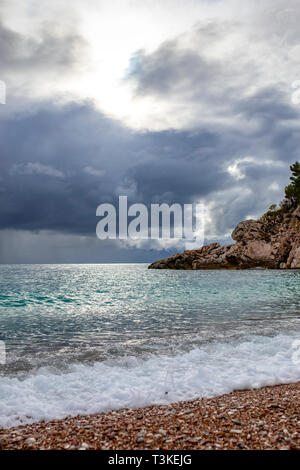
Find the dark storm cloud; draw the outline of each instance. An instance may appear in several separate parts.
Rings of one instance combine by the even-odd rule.
[[[193,50],[186,49],[182,49],[178,46],[178,42],[174,40],[165,43],[156,51],[149,55],[142,51],[137,52],[131,61],[130,71],[128,78],[132,79],[136,79],[136,92],[140,95],[155,94],[160,95],[187,92],[187,87],[191,82],[201,84],[209,81],[220,72],[219,64],[206,61],[199,53]]]
[[[233,104],[234,109],[239,113],[242,113],[243,117],[249,120],[253,119],[253,117],[260,119],[263,124],[268,124],[272,126],[278,122],[293,120],[297,119],[299,113],[298,108],[294,107],[283,98],[285,98],[282,92],[279,88],[265,88],[260,90],[254,95],[248,98],[239,99],[238,102]],[[263,126],[260,131],[266,131]]]
[[[247,187],[255,191],[245,204],[240,197],[240,203],[230,208],[231,216],[219,226],[228,231],[239,218],[257,210],[264,201],[262,195],[267,193],[267,186],[274,181],[284,184],[288,173],[288,165],[297,155],[299,141],[296,137],[292,122],[296,119],[296,114],[288,113],[283,105],[276,104],[270,113],[277,116],[277,125],[270,129],[269,137],[264,141],[259,128],[251,132],[236,125],[229,127],[207,125],[206,129],[191,132],[186,131],[137,132],[128,129],[117,122],[104,116],[88,104],[82,105],[72,105],[57,107],[45,104],[44,108],[29,115],[25,114],[16,119],[12,117],[3,122],[0,131],[1,142],[0,219],[0,229],[33,230],[53,230],[66,233],[95,235],[96,221],[95,212],[98,204],[105,202],[116,202],[119,195],[128,194],[130,201],[149,204],[153,202],[187,203],[199,198],[218,201],[218,194],[222,194],[219,204],[223,209],[229,201],[238,199],[236,191],[246,192]],[[242,180],[236,179],[228,170],[228,166],[239,159],[238,167],[243,176]],[[256,117],[255,108],[248,102],[247,112],[252,109],[251,117]],[[253,161],[242,160],[246,155],[253,155]],[[282,153],[280,149],[280,140],[284,131]],[[288,155],[286,150],[289,137],[291,141]],[[284,124],[289,121],[289,132]]]
[[[190,128],[198,129],[198,150],[192,149],[186,156],[187,165],[181,165],[175,157],[170,165],[170,190],[179,192],[183,180],[189,180],[188,191],[193,197],[197,194],[213,204],[215,233],[225,233],[237,222],[245,217],[259,215],[272,201],[277,202],[282,195],[284,186],[288,182],[289,164],[299,158],[299,108],[291,104],[291,88],[280,81],[267,85],[270,80],[264,78],[265,69],[260,61],[259,52],[253,53],[231,40],[230,35],[239,31],[240,24],[210,23],[195,29],[186,42],[186,36],[166,42],[153,52],[138,51],[133,58],[126,79],[134,85],[137,100],[145,96],[171,103],[176,107],[183,102],[193,118],[189,124]],[[144,175],[153,174],[154,185],[168,186],[163,161],[157,161],[152,164],[136,170],[140,179],[147,185]],[[228,39],[235,47],[224,49],[224,54],[207,53],[210,47],[212,51]],[[236,173],[226,174],[226,169],[236,163]],[[263,50],[265,38],[259,38],[257,44]],[[204,144],[209,135],[209,145]],[[281,187],[281,191],[273,188]]]
[[[81,233],[94,230],[94,221],[96,206],[103,199],[111,199],[113,195],[113,188],[119,181],[123,154],[122,145],[131,140],[130,133],[125,133],[121,126],[106,119],[87,105],[72,105],[61,108],[49,106],[30,115],[26,115],[16,120],[12,118],[3,123],[0,132],[1,140],[5,145],[2,151],[1,168],[1,197],[2,203],[1,228],[49,229]],[[107,174],[100,178],[86,171],[87,166],[96,172],[104,169]]]
[[[100,202],[115,202],[119,194],[128,194],[131,200],[150,203],[168,193],[168,198],[180,202],[188,202],[193,194],[206,194],[211,188],[222,185],[222,178],[228,178],[228,174],[221,170],[210,177],[215,167],[213,160],[209,166],[205,159],[219,137],[211,132],[202,132],[191,135],[187,132],[157,132],[141,133],[130,131],[117,122],[104,117],[90,106],[69,105],[63,108],[49,107],[29,116],[8,120],[2,126],[0,132],[1,141],[6,143],[2,150],[1,169],[1,197],[2,203],[1,228],[40,229],[49,229],[79,233],[92,233],[95,228],[95,209]]]
[[[135,84],[136,97],[148,96],[171,103],[177,100],[182,104],[182,109],[196,117],[195,122],[181,130],[135,131],[95,109],[91,103],[61,105],[33,100],[17,113],[9,112],[9,105],[0,108],[0,231],[0,259],[9,262],[21,239],[29,252],[17,256],[19,260],[51,262],[53,252],[63,262],[106,261],[148,261],[160,255],[149,252],[153,245],[145,243],[140,251],[129,248],[123,250],[113,241],[104,242],[106,253],[97,258],[96,209],[100,203],[112,202],[116,204],[119,195],[128,195],[130,202],[157,203],[188,203],[202,199],[211,210],[211,223],[207,235],[224,238],[242,218],[260,215],[273,202],[278,202],[288,181],[290,164],[299,158],[299,107],[292,105],[281,83],[250,88],[262,70],[250,57],[238,50],[225,59],[206,52],[208,48],[226,38],[234,28],[231,24],[209,24],[195,29],[193,46],[184,43],[181,39],[166,42],[150,55],[140,50],[133,58],[127,80]],[[0,25],[0,61],[2,78],[29,80],[34,76],[45,78],[67,73],[76,67],[79,52],[85,44],[75,32],[66,32],[62,35],[45,28],[39,40],[25,37]]]

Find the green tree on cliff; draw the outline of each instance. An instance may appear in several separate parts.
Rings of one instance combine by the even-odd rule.
[[[286,199],[290,200],[293,204],[298,204],[300,201],[300,164],[298,161],[289,167],[293,175],[289,178],[292,182],[285,188],[285,195]]]

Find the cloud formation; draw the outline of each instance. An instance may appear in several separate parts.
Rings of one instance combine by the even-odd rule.
[[[151,241],[127,243],[109,241],[101,242],[96,239],[96,207],[102,203],[117,203],[119,195],[128,195],[129,203],[189,203],[200,200],[207,205],[206,240],[230,241],[230,233],[236,223],[245,218],[259,216],[273,202],[279,202],[289,175],[289,165],[299,158],[299,106],[292,102],[292,82],[297,79],[297,55],[299,41],[298,32],[284,34],[281,21],[270,22],[267,32],[268,15],[278,16],[283,3],[266,3],[266,10],[255,13],[248,1],[248,8],[241,12],[240,18],[228,17],[198,21],[189,31],[163,42],[152,51],[136,50],[123,80],[133,88],[132,101],[151,104],[145,107],[145,120],[150,126],[136,129],[106,113],[91,101],[83,101],[81,96],[59,101],[59,86],[54,93],[52,83],[67,75],[76,80],[76,72],[84,62],[86,42],[75,28],[57,29],[45,28],[40,34],[27,37],[2,23],[0,27],[0,57],[3,77],[12,84],[13,102],[0,108],[0,140],[2,144],[0,166],[0,262],[37,260],[58,262],[127,261],[149,261],[177,247]],[[33,92],[22,101],[18,96],[18,86],[31,87]],[[290,8],[300,13],[298,4],[291,1]],[[151,124],[157,118],[159,126]]]
[[[30,31],[25,35],[6,26],[0,16],[0,64],[1,78],[6,84],[8,90],[10,101],[20,105],[23,101],[30,102],[35,99],[44,98],[53,95],[53,91],[59,89],[59,84],[74,78],[77,73],[80,80],[80,72],[83,66],[85,54],[87,50],[86,43],[82,36],[75,30],[70,27],[62,30],[53,23],[42,24],[38,35],[31,35]]]

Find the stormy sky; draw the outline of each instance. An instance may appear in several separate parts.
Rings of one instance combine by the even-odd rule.
[[[71,2],[36,0],[0,0],[0,80],[6,84],[6,104],[0,104],[0,263],[54,263],[149,262],[182,249],[182,244],[170,241],[99,241],[96,236],[96,207],[102,203],[117,203],[119,195],[127,195],[130,203],[188,203],[202,201],[206,208],[205,241],[230,242],[230,234],[239,220],[258,217],[273,203],[279,203],[289,178],[289,165],[299,159],[300,75],[300,5],[298,0],[265,0],[261,2],[229,0],[75,0]]]

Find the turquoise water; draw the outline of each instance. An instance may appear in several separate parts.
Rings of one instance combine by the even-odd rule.
[[[143,265],[0,265],[0,339],[6,342],[7,364],[0,366],[0,398],[5,409],[3,425],[32,420],[107,409],[129,405],[140,405],[165,400],[164,392],[166,386],[172,387],[167,399],[181,399],[230,391],[232,387],[287,381],[300,379],[300,366],[291,360],[294,344],[300,336],[300,272],[259,270],[251,271],[177,271],[149,270]],[[91,406],[74,403],[74,389],[79,396],[88,394]],[[223,377],[223,370],[225,374],[218,386],[213,376]],[[49,384],[56,384],[50,399]],[[152,385],[157,381],[159,388],[155,392]],[[48,408],[43,402],[42,395],[47,397]],[[27,419],[22,411],[27,406]],[[171,366],[171,378],[162,379],[169,374]],[[193,371],[187,376],[186,370]],[[41,410],[47,409],[46,416]],[[29,387],[26,396],[24,390]]]
[[[86,362],[104,359],[112,355],[159,353],[181,349],[186,350],[197,344],[218,340],[230,341],[251,334],[274,335],[280,332],[291,332],[300,327],[300,272],[262,271],[158,271],[148,270],[146,265],[15,265],[0,267],[0,338],[6,342],[8,366],[6,372],[20,371],[47,364],[54,364],[62,367],[73,361]]]

